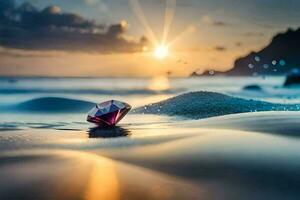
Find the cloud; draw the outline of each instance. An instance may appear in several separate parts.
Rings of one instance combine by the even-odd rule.
[[[43,57],[48,58],[53,57],[58,58],[56,57],[61,57],[68,54],[67,52],[61,51],[46,51],[32,50],[28,50],[14,49],[4,48],[0,47],[0,57],[1,57],[22,58],[39,57],[39,58]]]
[[[229,25],[225,22],[221,21],[215,21],[214,20],[213,25],[218,26],[224,26]]]
[[[124,35],[127,27],[125,22],[106,26],[101,24],[97,24],[95,21],[86,19],[78,14],[62,12],[60,8],[56,6],[50,6],[43,9],[39,10],[30,3],[25,3],[17,7],[12,0],[0,0],[0,45],[9,48],[32,50],[50,50],[73,51],[79,51],[105,53],[118,52],[134,52],[141,51],[142,47],[146,41],[144,40],[129,40]]]
[[[83,0],[85,4],[87,4],[89,6],[96,7],[99,11],[104,12],[108,12],[108,8],[106,2],[103,0]]]
[[[250,32],[246,32],[245,35],[245,36],[249,37],[253,37],[251,36],[256,37],[263,37],[264,35],[264,33],[262,32],[254,32],[248,31]]]
[[[241,42],[237,42],[236,41],[235,46],[240,47],[244,44]]]
[[[226,51],[228,49],[226,47],[222,46],[216,46],[214,49],[214,50],[219,51]]]
[[[205,24],[217,26],[225,26],[229,25],[228,23],[220,20],[215,20],[210,17],[211,16],[205,15],[203,17],[202,15],[201,21]]]

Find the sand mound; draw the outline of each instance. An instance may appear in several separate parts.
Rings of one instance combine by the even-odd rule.
[[[290,104],[278,104],[260,101],[238,98],[218,93],[210,92],[192,92],[184,94],[159,102],[135,109],[133,112],[137,113],[152,114],[163,114],[173,116],[181,116],[196,119],[229,114],[250,112],[263,111],[277,111],[288,110],[292,111],[299,110],[300,105]]]

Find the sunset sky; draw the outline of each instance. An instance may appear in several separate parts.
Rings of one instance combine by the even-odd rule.
[[[285,31],[288,27],[298,28],[300,15],[299,9],[300,1],[296,0],[174,0],[42,0],[0,0],[0,75],[5,76],[110,76],[152,76],[163,75],[170,71],[173,76],[186,76],[194,70],[226,70],[231,68],[235,59],[252,51],[258,50],[269,43],[274,34]],[[154,53],[159,46],[168,46],[168,53],[161,58]],[[163,45],[164,34],[166,39]]]

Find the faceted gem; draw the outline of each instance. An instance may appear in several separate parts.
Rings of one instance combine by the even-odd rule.
[[[130,111],[131,107],[130,105],[124,102],[122,102],[114,100],[110,100],[110,101],[103,102],[98,104],[88,112],[87,121],[93,123],[97,124],[99,126],[104,126],[102,127],[109,126],[114,126]]]

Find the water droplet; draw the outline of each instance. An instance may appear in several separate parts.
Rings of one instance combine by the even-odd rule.
[[[255,61],[259,62],[260,61],[260,57],[259,56],[255,56],[254,60],[255,58]]]
[[[272,62],[272,65],[276,65],[277,63],[276,59],[275,61],[274,59]]]
[[[266,69],[270,68],[269,67],[269,65],[267,64],[263,64],[263,68]]]
[[[254,67],[254,65],[250,63],[249,65],[248,63],[248,67],[251,69],[255,68]]]
[[[214,75],[215,72],[213,70],[209,70],[209,74],[212,75]]]
[[[286,64],[285,60],[281,59],[279,62],[280,65],[282,66],[286,65]]]

